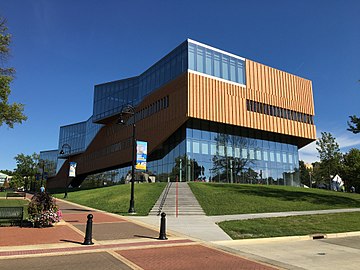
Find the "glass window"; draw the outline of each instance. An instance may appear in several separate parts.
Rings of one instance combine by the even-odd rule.
[[[217,154],[216,151],[216,145],[215,144],[211,144],[211,155],[216,155]]]
[[[230,80],[235,82],[237,81],[236,78],[236,72],[235,59],[231,58],[230,61]]]
[[[193,129],[193,138],[200,139],[201,137],[201,130],[195,129]]]
[[[243,159],[247,159],[247,149],[244,149],[244,147],[241,151],[241,158]]]
[[[193,130],[191,128],[187,128],[186,131],[186,137],[191,138],[193,137]]]
[[[200,150],[202,150],[202,154],[206,154],[207,156],[208,152],[208,144],[203,142],[200,144],[202,145],[202,149]]]
[[[283,162],[286,163],[287,163],[287,154],[285,153],[283,153],[282,157],[283,155]]]
[[[237,60],[237,82],[243,84],[245,84],[245,71],[244,62],[241,60]]]
[[[220,54],[215,52],[214,53],[214,76],[221,78],[220,77]]]
[[[201,130],[201,138],[205,140],[210,140],[211,138],[210,132],[205,130]]]
[[[234,150],[234,154],[235,158],[240,158],[240,148],[235,147]]]
[[[288,157],[289,159],[289,163],[292,164],[293,162],[293,155],[289,153]]]
[[[189,44],[189,51],[188,56],[189,54],[188,59],[189,57],[188,61],[189,69],[194,70],[195,70],[195,45],[194,45],[190,43]]]
[[[251,159],[255,159],[255,153],[254,149],[249,149],[249,158]]]
[[[199,154],[200,152],[200,146],[199,142],[195,142],[194,140],[193,145],[193,151],[191,151],[195,154]]]
[[[276,160],[277,162],[281,162],[281,157],[280,153],[276,153]]]
[[[209,75],[213,75],[212,72],[212,54],[210,50],[206,50],[206,58],[205,73]]]
[[[224,55],[222,55],[222,76],[220,76],[224,79],[228,80],[229,78],[229,57]]]
[[[270,152],[270,160],[271,162],[275,162],[275,156],[274,152]]]
[[[233,157],[233,150],[232,146],[227,146],[226,149],[227,153],[226,153],[228,157]]]
[[[264,161],[268,161],[268,152],[267,151],[263,151],[263,159]]]
[[[261,151],[260,150],[256,150],[256,158],[257,160],[261,160]]]
[[[187,142],[187,153],[191,153],[191,143],[188,139]]]
[[[196,70],[200,72],[204,72],[204,50],[203,48],[198,46],[197,49],[197,66]]]
[[[219,145],[218,150],[219,148],[219,155],[221,156],[225,156],[225,146]]]

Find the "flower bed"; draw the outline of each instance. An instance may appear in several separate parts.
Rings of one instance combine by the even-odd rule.
[[[56,204],[55,200],[52,196],[45,192],[36,193],[32,198],[28,208],[29,220],[33,225],[35,227],[47,227],[52,226],[56,223],[60,221],[62,217],[62,213]]]

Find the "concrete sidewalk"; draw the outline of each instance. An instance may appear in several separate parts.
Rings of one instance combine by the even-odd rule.
[[[353,233],[329,234],[324,239],[314,240],[308,236],[298,237],[285,237],[262,239],[223,241],[213,242],[214,245],[228,251],[235,252],[239,255],[269,263],[285,269],[306,269],[311,270],[315,269],[324,270],[334,269],[349,270],[355,270],[359,269],[360,261],[360,232]]]

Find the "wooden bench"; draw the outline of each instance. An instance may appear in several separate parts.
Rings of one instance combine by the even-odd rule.
[[[24,192],[7,192],[6,195],[6,199],[8,199],[10,197],[23,197],[25,200],[26,196],[26,193]]]
[[[20,227],[22,227],[23,221],[23,216],[24,208],[22,207],[0,207],[0,222],[1,220],[12,221],[10,222],[16,221],[20,222]]]

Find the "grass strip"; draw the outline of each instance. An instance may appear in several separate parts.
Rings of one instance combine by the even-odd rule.
[[[347,232],[360,231],[360,212],[350,212],[348,213],[322,214],[316,215],[310,215],[286,217],[269,218],[265,218],[236,221],[230,221],[220,222],[218,225],[233,239],[240,239],[263,238],[289,236],[297,236],[317,234],[323,234]]]
[[[119,185],[94,189],[77,191],[69,191],[67,200],[73,202],[86,206],[102,210],[113,213],[124,215],[128,215],[128,211],[129,207],[131,186],[130,184],[126,184],[122,185]],[[135,184],[134,192],[134,196],[136,215],[148,215],[148,214],[160,196],[166,184],[167,183],[144,183],[140,184]],[[63,193],[53,194],[54,197],[63,198],[64,194]]]
[[[258,213],[294,211],[322,210],[329,209],[356,208],[360,208],[360,194],[337,192],[318,189],[309,189],[285,186],[274,186],[234,184],[198,183],[188,183],[191,189],[203,209],[207,215],[228,215],[235,214]]]

